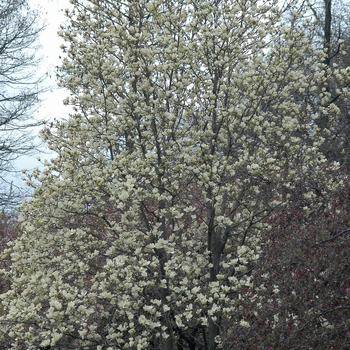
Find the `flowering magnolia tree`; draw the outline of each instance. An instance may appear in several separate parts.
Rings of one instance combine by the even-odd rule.
[[[266,217],[277,208],[287,207],[289,196],[284,189],[293,187],[300,175],[312,177],[322,159],[317,153],[319,138],[316,120],[326,115],[330,118],[336,111],[328,102],[324,71],[318,62],[323,61],[310,47],[297,10],[290,4],[288,13],[273,1],[235,0],[147,1],[72,0],[73,8],[66,12],[69,20],[60,33],[66,42],[61,84],[72,92],[66,102],[74,106],[75,114],[43,132],[43,137],[58,156],[48,163],[43,171],[30,174],[27,183],[35,188],[34,196],[22,207],[23,233],[6,252],[12,258],[12,268],[7,274],[12,288],[1,298],[6,315],[2,317],[3,328],[12,338],[12,349],[204,349],[229,348],[233,329],[251,327],[239,305],[244,289],[253,287],[252,269],[259,258],[261,233],[266,227]],[[259,293],[261,285],[253,288]]]

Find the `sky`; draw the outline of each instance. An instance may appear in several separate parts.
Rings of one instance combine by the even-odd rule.
[[[29,0],[30,5],[34,8],[38,8],[42,15],[42,19],[46,22],[46,28],[41,34],[40,38],[41,50],[39,54],[43,59],[41,69],[43,73],[48,72],[51,77],[47,82],[53,87],[52,91],[47,93],[43,97],[45,100],[40,109],[40,115],[44,117],[46,115],[54,117],[59,117],[61,113],[67,113],[61,101],[67,96],[67,91],[65,91],[56,87],[55,74],[55,69],[60,63],[60,58],[61,52],[60,45],[63,44],[63,40],[57,36],[57,32],[61,23],[66,19],[62,11],[69,6],[69,0]]]
[[[64,41],[58,37],[57,32],[61,23],[65,20],[64,9],[70,7],[69,0],[29,0],[30,6],[35,9],[39,9],[42,19],[46,24],[45,30],[41,33],[40,38],[41,49],[37,56],[43,57],[41,64],[38,68],[39,76],[48,73],[49,76],[46,82],[51,89],[40,97],[44,100],[39,107],[35,117],[39,119],[52,120],[67,117],[70,111],[69,107],[63,105],[62,100],[69,95],[67,90],[57,87],[55,76],[55,69],[60,63],[60,59],[61,51],[60,46]],[[36,158],[47,159],[54,155],[49,153],[47,149],[43,148],[43,152],[39,152],[36,156],[24,156],[18,159],[15,165],[17,170],[26,169],[30,169],[43,166]],[[18,186],[25,186],[20,176],[13,179],[14,184]],[[40,128],[33,131],[38,136]]]

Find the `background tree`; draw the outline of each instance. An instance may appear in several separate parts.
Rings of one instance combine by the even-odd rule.
[[[342,186],[331,193],[325,190],[323,183],[330,178],[329,169],[324,168],[317,181],[305,186],[305,182],[300,184],[292,190],[287,190],[294,204],[289,210],[277,210],[268,218],[272,228],[265,232],[263,240],[263,253],[258,266],[253,273],[255,285],[263,286],[259,292],[254,288],[247,288],[240,302],[241,311],[250,319],[251,327],[243,332],[237,325],[232,337],[233,348],[256,349],[293,349],[302,347],[308,349],[347,349],[350,344],[349,321],[350,302],[350,284],[349,277],[350,267],[348,259],[350,247],[350,229],[349,214],[350,206],[349,185],[345,169],[341,170],[335,181]],[[313,187],[315,196],[308,195],[306,187]],[[306,211],[302,208],[314,208]]]
[[[10,242],[15,240],[20,232],[20,226],[17,221],[17,217],[10,215],[3,210],[0,215],[0,246],[1,252],[8,248],[7,245]],[[0,293],[5,293],[10,288],[10,284],[8,280],[2,272],[0,275]],[[0,349],[6,349],[10,348],[11,340],[6,333],[1,333],[0,342]],[[1,269],[8,270],[10,265],[11,261],[10,258],[2,258],[0,262]],[[3,309],[4,308],[0,307],[0,314],[4,315]]]
[[[340,111],[336,119],[332,120],[325,118],[319,121],[320,127],[328,128],[332,128],[332,132],[326,139],[321,148],[323,153],[332,161],[337,161],[349,167],[350,144],[349,144],[350,126],[349,101],[348,94],[342,94],[339,92],[350,87],[348,79],[340,78],[337,73],[339,69],[350,68],[350,29],[349,25],[350,15],[350,7],[348,2],[340,0],[325,0],[323,1],[318,1],[310,7],[317,22],[315,29],[315,36],[313,41],[316,46],[325,51],[326,56],[324,61],[326,66],[330,71],[329,73],[331,78],[327,87],[327,91],[331,94],[331,101],[336,104]]]
[[[0,120],[0,133],[1,137],[0,148],[0,177],[1,181],[0,192],[0,207],[9,207],[17,203],[20,195],[10,183],[10,179],[14,170],[13,163],[18,157],[32,153],[35,148],[34,138],[30,131],[32,127],[40,125],[34,118],[34,113],[39,101],[39,93],[43,90],[42,79],[37,75],[39,62],[37,55],[38,41],[39,35],[43,27],[40,25],[38,12],[30,9],[27,0],[6,0],[0,2]]]
[[[74,106],[76,113],[43,133],[43,137],[58,155],[47,164],[46,169],[29,174],[28,184],[36,188],[33,197],[22,209],[23,233],[6,252],[12,259],[11,269],[7,274],[12,288],[1,296],[5,314],[1,319],[3,332],[13,338],[12,347],[19,349],[55,348],[138,349],[203,349],[230,348],[236,325],[243,331],[252,325],[240,306],[243,291],[252,287],[254,266],[261,252],[262,233],[269,215],[278,208],[289,208],[288,190],[317,175],[318,165],[324,161],[317,151],[322,140],[315,119],[337,112],[324,92],[327,82],[318,51],[309,47],[310,38],[304,30],[300,17],[303,12],[294,2],[289,4],[287,14],[276,2],[215,0],[171,1],[131,1],[73,0],[74,8],[66,13],[70,21],[62,30],[67,55],[62,68],[65,75],[60,83],[72,92],[66,102]],[[255,285],[256,297],[264,286]]]

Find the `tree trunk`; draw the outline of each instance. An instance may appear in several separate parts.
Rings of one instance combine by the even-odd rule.
[[[166,339],[162,348],[162,350],[175,350],[174,338],[175,337],[171,336],[167,339]]]
[[[326,56],[325,63],[328,67],[330,65],[331,53],[331,22],[332,18],[331,13],[332,0],[325,0],[325,17],[324,38],[324,47],[326,52]]]
[[[219,328],[218,324],[210,320],[208,330],[208,338],[209,350],[215,350],[217,345],[215,342],[215,337],[219,335]]]

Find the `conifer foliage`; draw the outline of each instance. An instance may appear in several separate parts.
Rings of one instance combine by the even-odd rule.
[[[42,172],[34,171],[27,183],[35,188],[34,196],[22,207],[23,233],[7,252],[12,257],[12,268],[7,274],[13,286],[2,298],[4,330],[12,337],[12,347],[18,349],[203,349],[230,348],[232,326],[246,328],[251,326],[238,306],[242,289],[254,287],[251,274],[260,252],[260,233],[267,224],[265,218],[278,207],[288,207],[287,187],[314,173],[323,158],[316,153],[320,138],[315,120],[326,114],[330,117],[337,111],[327,103],[326,83],[320,59],[311,47],[297,10],[279,8],[277,2],[249,0],[124,0],[72,0],[73,8],[67,14],[69,20],[60,35],[65,39],[62,84],[71,91],[66,103],[74,105],[75,114],[43,132],[44,139],[57,154]]]

